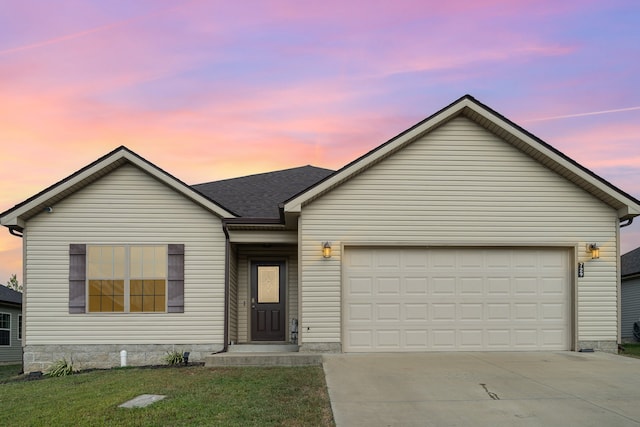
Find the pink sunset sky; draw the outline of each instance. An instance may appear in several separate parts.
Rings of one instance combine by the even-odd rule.
[[[497,1],[277,1],[233,2],[229,1],[95,0],[49,2],[25,0],[3,3],[0,24],[0,212],[8,209],[123,144],[183,181],[192,184],[309,164],[335,170],[467,93],[480,100],[637,199],[640,195],[640,5],[637,0]],[[0,234],[0,282],[5,283],[14,272],[22,278],[21,241],[3,227]],[[622,230],[622,253],[640,246],[640,220]]]

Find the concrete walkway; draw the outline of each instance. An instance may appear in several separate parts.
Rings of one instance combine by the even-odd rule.
[[[324,355],[324,368],[333,411],[337,426],[594,426],[640,426],[640,360],[610,354],[563,352],[506,353],[422,353],[400,354],[346,354]]]

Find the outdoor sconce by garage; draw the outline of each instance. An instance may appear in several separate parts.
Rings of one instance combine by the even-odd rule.
[[[597,244],[598,243],[590,243],[592,244],[587,244],[587,252],[591,253],[592,259],[599,259],[600,255],[600,249]]]
[[[322,246],[322,254],[323,258],[327,258],[325,259],[331,258],[331,246],[330,242],[326,241],[328,242],[324,242]]]

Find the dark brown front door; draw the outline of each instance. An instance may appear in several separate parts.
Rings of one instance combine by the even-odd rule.
[[[251,340],[256,341],[285,341],[285,265],[284,261],[253,261],[251,273]]]

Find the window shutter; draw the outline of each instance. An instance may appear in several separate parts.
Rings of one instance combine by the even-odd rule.
[[[70,244],[69,249],[69,314],[86,313],[86,244]]]
[[[184,244],[168,244],[168,294],[167,309],[169,313],[184,313]]]

